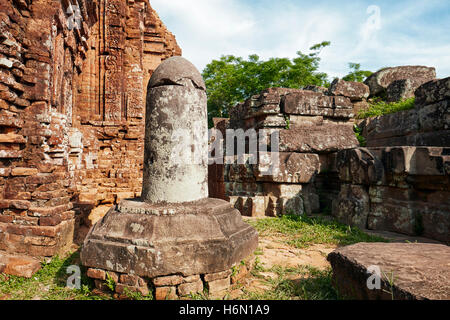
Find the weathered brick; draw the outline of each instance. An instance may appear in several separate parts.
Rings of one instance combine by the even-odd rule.
[[[11,174],[13,176],[30,176],[38,174],[38,169],[34,168],[25,168],[17,167],[12,169]]]
[[[220,293],[229,289],[230,285],[230,277],[228,277],[224,279],[220,279],[213,281],[207,282],[208,288],[209,293],[214,295]]]
[[[178,298],[177,291],[176,287],[172,287],[156,287],[155,292],[155,299],[158,300],[177,300]]]
[[[225,270],[227,271],[219,272],[220,273],[206,274],[204,277],[205,281],[207,282],[216,281],[214,280],[224,279],[230,276],[231,274],[231,270]]]
[[[106,272],[103,270],[93,268],[89,268],[87,271],[86,275],[91,278],[101,280],[106,280]]]
[[[153,279],[153,283],[156,287],[163,286],[175,286],[180,284],[183,283],[183,277],[179,275],[173,275],[175,276],[158,277]]]
[[[203,283],[201,280],[197,280],[199,281],[188,283],[182,284],[178,286],[178,294],[181,296],[186,296],[190,294],[194,294],[203,292],[204,286],[203,288]]]

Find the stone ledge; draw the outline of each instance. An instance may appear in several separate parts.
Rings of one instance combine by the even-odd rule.
[[[450,260],[450,247],[445,245],[417,243],[360,243],[338,249],[328,255],[328,259],[333,269],[333,281],[341,295],[357,299],[384,300],[394,299],[399,300],[450,300],[450,270],[447,265]],[[380,289],[370,290],[367,285],[368,278],[372,276],[374,271],[368,272],[374,266],[380,269]]]

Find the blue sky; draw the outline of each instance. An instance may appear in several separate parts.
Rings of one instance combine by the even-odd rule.
[[[318,0],[313,1],[293,0],[151,0],[150,2],[170,31],[176,35],[179,44],[183,50],[183,56],[190,60],[201,70],[213,59],[218,59],[221,55],[230,54],[245,57],[251,54],[258,54],[261,58],[280,57],[294,58],[299,50],[306,53],[311,46],[322,41],[331,41],[331,46],[322,51],[321,58],[320,71],[326,72],[330,78],[343,76],[348,73],[348,62],[362,63],[362,69],[375,71],[383,67],[403,65],[424,65],[436,67],[439,78],[450,76],[450,0],[409,1],[405,0],[340,1]]]

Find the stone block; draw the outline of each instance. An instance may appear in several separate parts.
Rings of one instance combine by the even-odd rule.
[[[86,275],[90,278],[95,279],[102,280],[106,280],[106,273],[104,270],[92,268],[88,268]]]
[[[366,119],[361,125],[363,132],[362,134],[366,140],[368,147],[378,147],[395,146],[406,145],[406,136],[418,132],[419,128],[419,118],[416,110],[407,110],[378,117]],[[397,140],[389,141],[393,138],[397,138]]]
[[[359,143],[353,131],[353,126],[344,124],[340,125],[334,125],[330,124],[318,127],[298,129],[280,130],[280,144],[279,146],[280,152],[324,153],[330,153],[345,149],[349,149],[358,147]]]
[[[280,183],[311,183],[314,175],[320,172],[320,162],[318,154],[296,153],[278,153],[279,163],[278,170],[275,170],[273,175],[262,175],[262,172],[266,172],[267,167],[260,165],[256,171],[256,181],[266,182],[270,181]]]
[[[301,128],[308,127],[320,126],[324,124],[324,120],[323,116],[308,116],[290,115],[289,118],[289,129]]]
[[[214,295],[222,293],[230,288],[231,281],[229,275],[228,277],[224,279],[220,279],[208,282],[207,284],[208,288],[208,291],[210,295]]]
[[[177,289],[176,287],[157,287],[155,290],[155,300],[160,300],[158,301],[165,300],[178,300]]]
[[[294,197],[302,193],[303,187],[301,184],[285,184],[263,183],[263,189],[265,194],[279,198],[283,197],[286,198]]]
[[[423,66],[398,66],[400,67],[386,68],[382,69],[368,77],[364,82],[370,89],[370,96],[376,96],[385,94],[387,87],[393,82],[397,80],[401,80],[408,79],[413,81],[413,85],[419,84],[419,85],[435,79],[436,77],[436,72],[435,68],[431,68]]]
[[[429,79],[433,81],[426,82],[415,91],[416,101],[416,107],[419,108],[432,104],[434,104],[443,100],[450,100],[450,77],[442,79]]]
[[[353,185],[343,184],[337,200],[333,200],[333,208],[332,213],[340,222],[363,229],[367,229],[369,213],[371,213],[370,200],[366,187],[358,185]]]
[[[34,168],[25,168],[15,167],[17,168],[12,168],[11,173],[12,176],[30,176],[38,174],[38,169]]]
[[[226,271],[211,274],[207,274],[204,276],[204,280],[207,282],[211,282],[217,280],[224,279],[230,276],[231,275],[231,271],[230,270],[226,270]]]
[[[37,259],[27,256],[14,255],[10,255],[5,253],[0,253],[0,264],[3,265],[3,271],[1,272],[11,275],[20,277],[31,278],[41,267],[41,263]]]
[[[418,111],[418,118],[419,122],[420,132],[427,132],[443,130],[450,130],[450,99],[448,100],[444,100],[437,103],[422,107]],[[438,144],[434,143],[429,145],[436,146],[444,146],[446,145]]]
[[[187,204],[164,204],[159,205],[140,202],[136,200],[121,203],[116,210],[112,210],[99,222],[93,228],[83,246],[81,253],[82,264],[88,267],[111,270],[116,272],[132,274],[145,278],[154,278],[168,275],[181,274],[186,276],[200,274],[212,273],[228,269],[235,263],[250,255],[256,248],[258,239],[256,231],[251,227],[242,222],[240,213],[232,208],[228,202],[217,199],[206,199]],[[121,257],[112,264],[110,256]],[[147,261],[155,261],[155,263],[137,263],[143,259]],[[178,252],[184,252],[183,259],[179,258]]]
[[[403,79],[401,80],[397,80],[393,82],[387,87],[386,94],[386,102],[397,102],[414,97],[414,93],[416,89],[421,85],[417,83],[414,87],[413,81],[409,79]]]
[[[335,79],[332,83],[330,87],[328,92],[330,95],[343,96],[349,98],[353,101],[359,101],[368,98],[370,94],[370,90],[368,86],[362,83],[358,82],[354,82],[346,81],[338,79]]]
[[[305,196],[301,194],[293,197],[287,197],[289,198],[283,197],[278,199],[277,204],[278,210],[279,208],[278,215],[290,214],[291,215],[302,215],[307,211],[310,215],[313,211],[316,212],[319,210],[314,210],[311,208],[308,210],[305,209],[304,197]]]
[[[360,243],[338,249],[328,255],[333,271],[333,282],[341,294],[350,298],[365,300],[427,300],[450,300],[450,270],[447,265],[450,260],[450,248],[445,245],[418,243]],[[377,284],[373,275],[377,273],[378,268],[378,278],[380,282],[380,288],[369,289],[368,284]],[[391,284],[390,277],[394,277],[394,282]]]
[[[91,227],[96,224],[99,220],[101,220],[112,207],[107,205],[103,205],[105,206],[100,206],[92,210],[88,217],[87,222],[88,222],[87,226],[90,227]]]
[[[197,280],[199,281],[189,283],[185,283],[178,286],[178,295],[181,296],[187,296],[191,294],[193,294],[202,293],[204,288],[203,286],[203,282],[201,280]]]
[[[153,279],[153,283],[156,287],[169,286],[176,286],[182,283],[183,283],[183,277],[179,275],[172,275],[174,276],[170,276],[158,277]]]
[[[289,94],[283,97],[282,104],[282,111],[287,114],[299,115],[308,116],[332,116],[333,112],[333,101],[332,97],[327,96],[319,92],[316,92],[304,90],[300,90]]]

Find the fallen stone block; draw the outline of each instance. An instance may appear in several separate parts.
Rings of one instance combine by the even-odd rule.
[[[419,87],[415,92],[416,100],[416,107],[419,108],[427,105],[436,103],[441,101],[450,99],[450,77],[442,79],[437,80],[429,79],[433,81],[428,82]]]
[[[370,95],[373,96],[383,95],[390,84],[395,81],[398,80],[410,79],[413,83],[413,85],[422,84],[432,80],[436,78],[436,72],[435,68],[431,68],[423,66],[401,66],[397,67],[387,68],[382,69],[368,77],[364,82],[370,89]]]
[[[328,255],[328,259],[333,269],[333,282],[340,294],[354,299],[375,300],[450,300],[450,269],[448,265],[450,258],[450,248],[445,245],[418,243],[360,243],[350,246],[340,248]]]
[[[332,83],[329,89],[329,95],[343,96],[348,98],[352,101],[360,101],[368,98],[370,94],[370,90],[368,86],[362,83],[358,82],[354,82],[346,81],[339,79],[335,79]]]
[[[409,79],[398,80],[394,81],[387,87],[386,92],[386,102],[397,102],[414,97],[414,92],[421,84],[414,85],[413,81]]]

